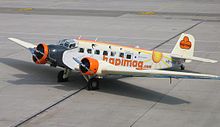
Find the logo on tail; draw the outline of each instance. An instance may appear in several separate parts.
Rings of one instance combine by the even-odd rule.
[[[188,49],[187,50],[191,48],[192,44],[189,40],[190,39],[186,36],[184,36],[183,40],[181,40],[180,44],[180,48],[184,49]]]

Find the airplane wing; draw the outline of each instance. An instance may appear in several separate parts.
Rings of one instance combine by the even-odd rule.
[[[16,38],[7,38],[10,40],[13,42],[14,42],[19,45],[25,48],[30,50],[31,54],[34,55],[35,48],[34,50],[34,48],[38,46],[33,44],[32,43],[23,41]]]
[[[135,69],[129,69],[125,67],[117,67],[115,68],[106,68],[102,70],[102,73],[105,75],[123,75],[128,76],[141,77],[145,77],[162,78],[176,78],[193,79],[211,79],[220,80],[220,76],[207,74],[194,73],[182,72],[173,71],[165,70],[138,70],[134,68]]]
[[[141,69],[127,67],[115,66],[107,62],[103,61],[99,61],[99,64],[102,66],[99,66],[97,75],[107,76],[108,75],[119,75],[137,77],[146,77],[163,78],[177,78],[194,79],[211,79],[220,80],[220,76],[208,74],[193,73],[187,72],[183,72],[164,70],[150,70],[152,69],[146,70],[139,70]],[[89,68],[94,64],[90,63],[88,63],[85,65],[76,58],[73,58],[73,62],[74,61],[79,65],[83,66],[87,71],[93,71]],[[92,65],[88,67],[86,65]],[[93,73],[96,74],[96,72]],[[89,60],[87,61],[89,62]]]
[[[29,48],[33,48],[37,46],[31,43],[27,42],[14,38],[7,38],[10,40],[23,47],[29,49]]]

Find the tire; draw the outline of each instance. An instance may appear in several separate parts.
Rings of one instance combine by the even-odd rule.
[[[64,82],[68,81],[68,78],[63,78],[64,72],[63,70],[59,72],[57,78],[57,82]]]
[[[185,70],[185,66],[183,65],[181,65],[180,68],[181,70]]]
[[[89,80],[87,88],[89,89],[87,90],[98,90],[99,88],[99,80],[95,78],[93,78]]]

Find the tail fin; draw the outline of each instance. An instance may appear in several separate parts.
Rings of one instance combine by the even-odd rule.
[[[182,33],[179,39],[171,53],[173,55],[185,58],[189,58],[193,57],[194,54],[195,40],[193,36],[189,34]]]
[[[192,60],[204,62],[214,63],[218,62],[216,60],[206,59],[207,58],[194,57],[195,40],[193,36],[189,34],[186,34],[182,33],[179,39],[171,53],[171,56],[174,58],[183,59],[187,60],[186,63],[187,61],[190,62]]]

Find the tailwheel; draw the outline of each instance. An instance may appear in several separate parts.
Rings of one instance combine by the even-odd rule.
[[[88,81],[87,88],[89,90],[95,90],[99,89],[99,80],[96,78],[92,78]]]
[[[181,65],[180,68],[181,70],[185,70],[185,66],[183,65]]]
[[[64,82],[68,81],[68,77],[65,77],[65,71],[63,70],[59,72],[57,78],[57,82]]]

